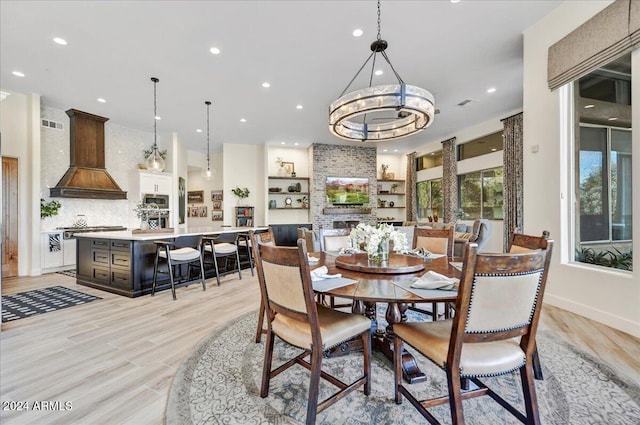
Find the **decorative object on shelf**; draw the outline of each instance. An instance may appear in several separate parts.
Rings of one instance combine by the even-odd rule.
[[[72,223],[72,226],[75,227],[82,228],[87,227],[87,220],[86,215],[82,214],[78,214],[75,218]]]
[[[298,181],[298,184],[297,182],[295,186],[296,190],[294,191],[298,192],[301,192],[301,185]]]
[[[386,175],[386,179],[388,180],[392,180],[395,179],[395,174],[393,173],[387,173]]]
[[[329,128],[332,133],[340,138],[354,141],[371,142],[397,139],[414,134],[428,127],[433,121],[435,112],[433,95],[428,91],[419,87],[406,84],[392,65],[385,51],[389,44],[381,38],[380,0],[378,0],[377,39],[369,46],[372,52],[340,95],[338,99],[331,104],[329,116]],[[371,86],[378,53],[382,56],[391,69],[397,80],[398,84]],[[352,83],[373,57],[369,87],[347,93]],[[362,118],[362,122],[355,120],[356,116]]]
[[[389,204],[390,207],[394,207],[395,205],[394,201],[390,201]]]
[[[158,150],[157,143],[157,122],[159,118],[157,114],[157,96],[156,87],[159,79],[155,77],[152,77],[151,80],[154,84],[154,143],[152,147],[151,153],[146,158],[145,162],[147,170],[155,172],[162,172],[165,167],[165,161]]]
[[[433,218],[434,222],[438,222],[438,208],[434,207],[433,209],[432,207],[433,214]]]
[[[386,202],[387,202],[386,200],[378,199],[378,201],[379,207],[383,208],[386,207]]]
[[[278,193],[282,191],[282,188],[278,187],[273,187],[268,189],[270,193]]]
[[[63,206],[59,201],[53,200],[49,202],[45,202],[45,201],[42,197],[40,201],[41,203],[40,207],[41,219],[58,215],[58,210]]]
[[[276,200],[270,200],[269,203],[269,209],[275,209],[277,207]]]
[[[294,185],[289,185],[287,191],[291,193],[297,192],[296,191],[296,186]]]
[[[349,239],[353,247],[357,247],[364,248],[368,255],[369,260],[373,262],[381,262],[388,261],[389,255],[389,241],[393,241],[394,252],[398,252],[407,251],[408,245],[406,235],[394,229],[392,225],[384,224],[379,224],[375,227],[364,223],[360,223],[350,232]]]
[[[232,188],[232,193],[239,198],[238,200],[239,204],[244,199],[248,197],[250,193],[249,189],[247,187],[243,188],[237,187],[233,189]]]
[[[305,196],[301,197],[303,198],[298,198],[296,201],[301,204],[301,208],[306,209],[308,206],[308,198]]]
[[[395,194],[399,185],[398,183],[393,183],[391,186],[390,193]]]
[[[292,208],[292,198],[288,197],[286,198],[285,199],[285,208]]]
[[[203,176],[206,180],[210,180],[214,175],[215,171],[211,166],[210,159],[210,141],[209,137],[210,133],[210,109],[211,101],[205,101],[207,112],[207,155],[206,160],[207,166]]]
[[[281,167],[283,167],[285,171],[285,176],[295,177],[295,166],[293,162],[286,162],[282,161],[281,163]]]
[[[148,210],[143,200],[139,200],[136,204],[135,208],[133,210],[136,214],[137,218],[141,220],[140,227],[140,229],[145,230],[149,229],[149,225],[147,220],[148,218],[148,213],[147,215]]]
[[[204,192],[205,191],[202,190],[198,191],[189,191],[187,197],[188,204],[189,203],[203,203],[204,201]]]
[[[389,167],[389,165],[387,164],[381,164],[381,170],[382,170],[381,174],[381,178],[382,180],[386,180],[388,179],[387,175],[387,171]]]

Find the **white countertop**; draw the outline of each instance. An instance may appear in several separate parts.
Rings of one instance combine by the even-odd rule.
[[[142,241],[152,240],[173,238],[181,236],[189,236],[211,234],[219,234],[245,232],[261,230],[267,230],[267,226],[242,227],[201,226],[203,227],[192,227],[177,229],[172,233],[139,233],[133,234],[132,230],[116,231],[93,232],[81,233],[75,233],[73,237],[82,238],[115,239],[123,240]]]

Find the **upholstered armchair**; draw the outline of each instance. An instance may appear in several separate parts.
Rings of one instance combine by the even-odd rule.
[[[456,224],[454,236],[454,257],[462,257],[464,254],[464,248],[467,243],[474,243],[478,245],[478,249],[481,250],[488,240],[490,236],[490,222],[486,219],[476,219],[472,225]]]

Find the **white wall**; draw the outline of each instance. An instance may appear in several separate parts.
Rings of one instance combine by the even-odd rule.
[[[640,262],[637,258],[640,246],[640,203],[635,196],[633,224],[634,230],[635,272],[631,273],[592,267],[581,264],[571,264],[568,259],[573,248],[568,242],[570,231],[567,219],[568,210],[566,202],[570,200],[571,193],[563,183],[567,181],[567,175],[574,171],[568,169],[563,159],[567,156],[568,147],[562,145],[560,117],[560,89],[552,92],[547,87],[547,53],[549,47],[612,2],[580,1],[567,1],[524,32],[524,187],[525,233],[538,234],[547,229],[556,243],[550,273],[545,301],[640,337],[640,281],[637,270]],[[639,182],[640,156],[634,149],[634,183]],[[639,74],[640,65],[637,52],[633,52],[634,78]],[[633,102],[638,105],[640,89],[633,85]],[[639,146],[640,134],[633,132],[633,146]],[[637,107],[633,109],[634,122],[640,122],[640,115]],[[530,152],[533,145],[538,145],[539,149],[537,153]]]
[[[243,205],[254,206],[254,225],[265,225],[265,207],[266,203],[265,186],[266,175],[264,155],[264,146],[256,145],[230,144],[224,144],[222,157],[224,166],[223,172],[224,208],[224,224],[235,226],[234,209],[238,202],[238,198],[234,196],[231,190],[236,187],[242,188],[247,187],[250,192],[250,196],[242,201]]]
[[[39,274],[40,264],[40,224],[39,207],[40,191],[39,187],[40,171],[40,96],[35,94],[26,95],[2,89],[9,94],[0,104],[0,132],[2,136],[2,156],[18,158],[18,227],[18,274],[22,276],[30,274]]]

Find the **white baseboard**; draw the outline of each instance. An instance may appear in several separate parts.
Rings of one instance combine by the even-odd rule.
[[[588,318],[616,329],[629,334],[640,339],[640,323],[632,321],[592,307],[587,305],[575,302],[575,301],[549,294],[545,294],[544,298],[544,302],[571,312]]]

